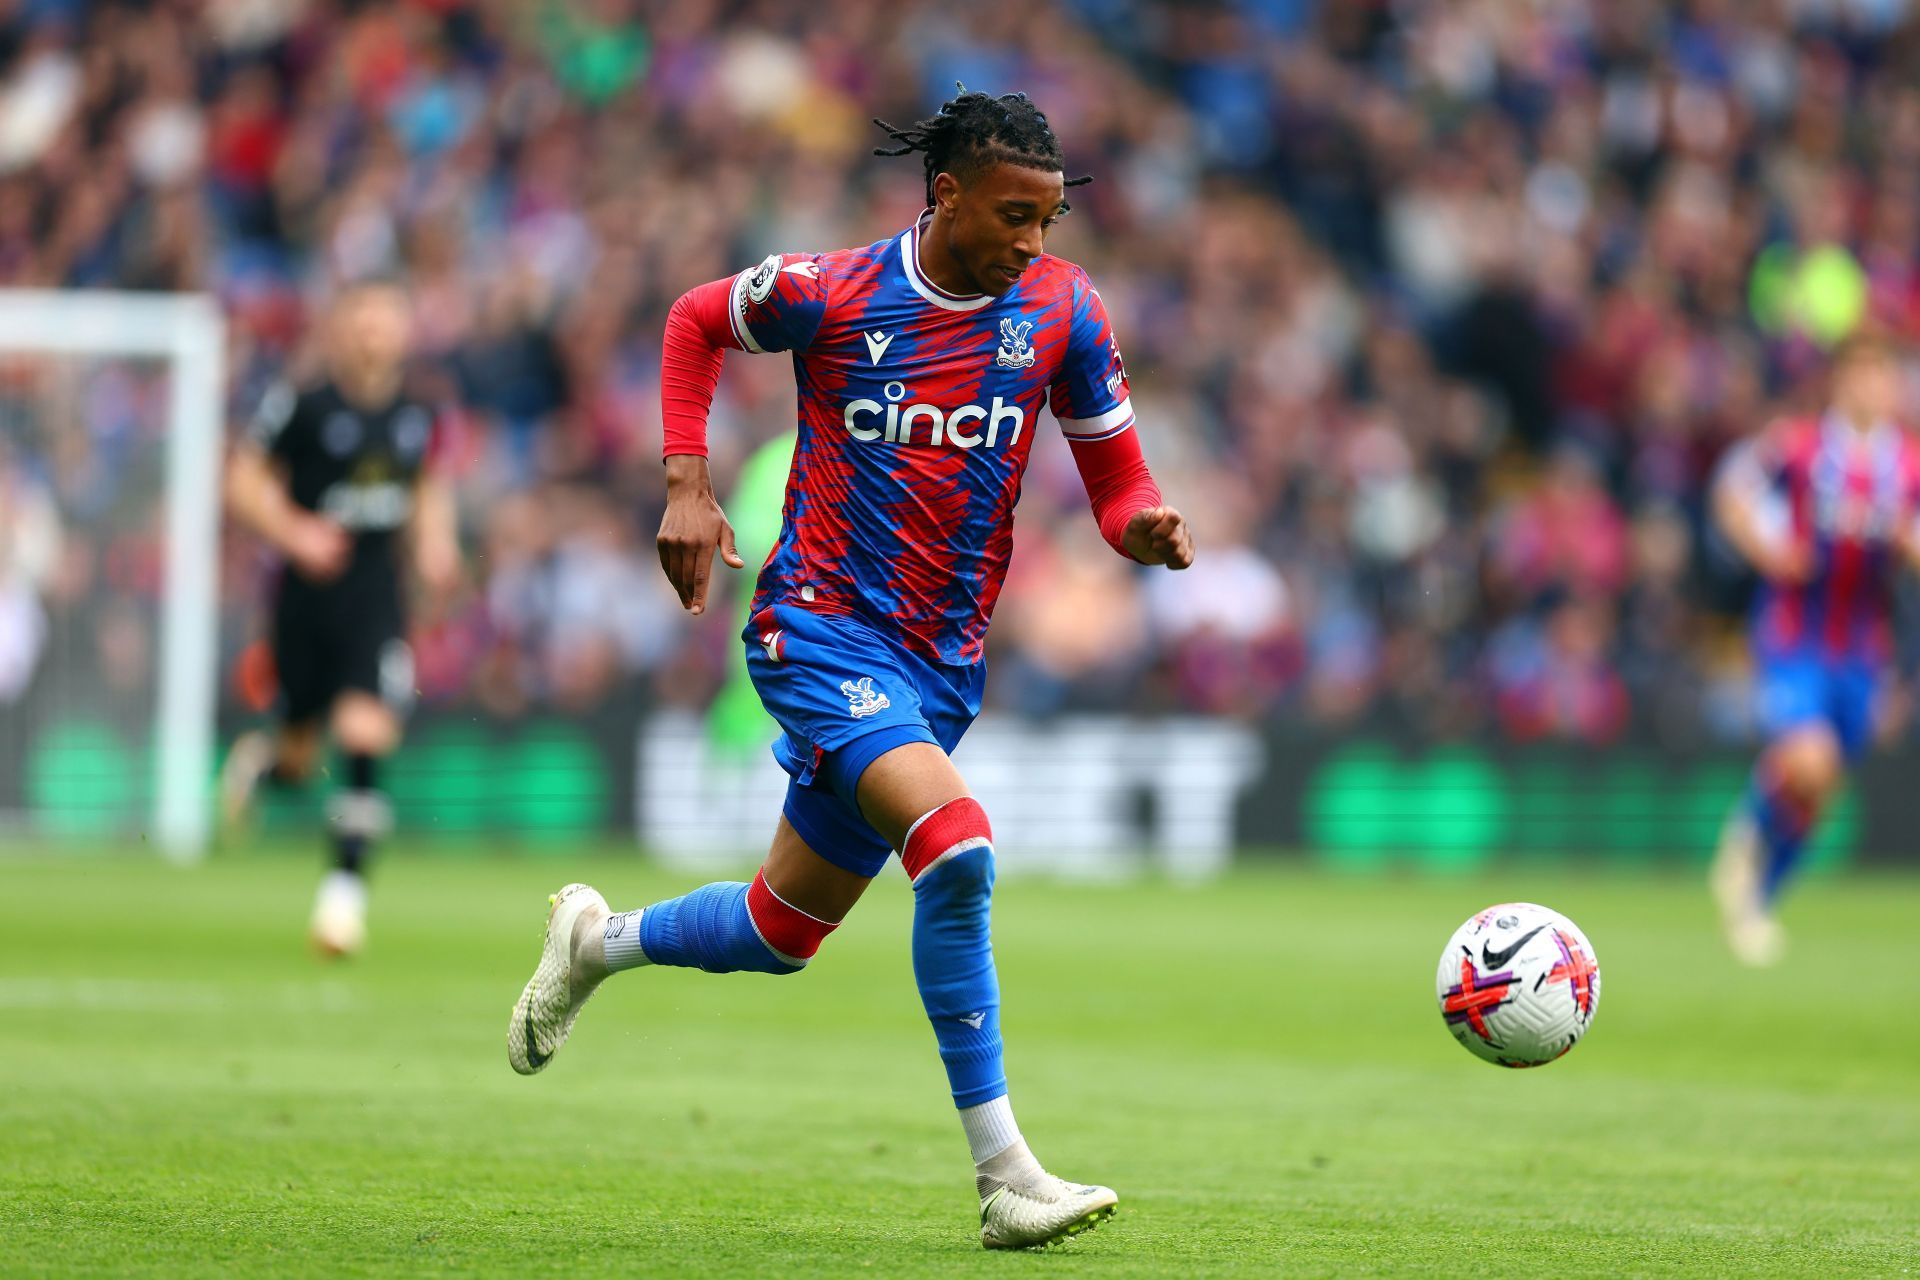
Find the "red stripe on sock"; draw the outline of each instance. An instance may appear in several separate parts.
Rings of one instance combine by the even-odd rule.
[[[751,883],[746,901],[749,915],[764,942],[783,957],[802,963],[813,957],[826,937],[837,928],[837,924],[822,921],[784,902],[768,885],[762,869]]]
[[[992,839],[990,825],[984,809],[971,797],[962,797],[937,808],[918,821],[911,830],[901,855],[902,864],[911,880],[916,880],[924,871],[945,854],[966,841],[977,840],[990,844]]]

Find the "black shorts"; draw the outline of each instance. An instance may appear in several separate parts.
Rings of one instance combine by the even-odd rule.
[[[375,696],[401,714],[410,708],[414,693],[413,660],[406,639],[399,584],[387,574],[365,580],[356,575],[338,583],[317,587],[288,574],[280,583],[274,608],[272,646],[279,687],[278,713],[283,723],[306,723],[326,714],[342,691],[359,691]]]

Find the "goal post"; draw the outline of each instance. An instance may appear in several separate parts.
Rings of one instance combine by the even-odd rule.
[[[0,290],[0,354],[163,360],[169,369],[163,458],[165,495],[163,573],[158,629],[151,824],[152,837],[168,857],[187,861],[201,856],[208,842],[216,683],[219,470],[223,430],[224,318],[211,297],[203,294],[155,294],[100,291]]]

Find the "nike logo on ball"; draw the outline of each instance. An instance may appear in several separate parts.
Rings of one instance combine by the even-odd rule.
[[[1529,931],[1504,949],[1496,951],[1483,944],[1483,959],[1489,969],[1498,969],[1507,964],[1532,938],[1545,929],[1546,925],[1540,925]]]

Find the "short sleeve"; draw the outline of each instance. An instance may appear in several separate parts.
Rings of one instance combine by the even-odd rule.
[[[1730,448],[1718,464],[1711,484],[1716,494],[1724,493],[1738,498],[1763,539],[1770,545],[1785,546],[1793,537],[1792,475],[1796,451],[1795,427],[1787,423],[1774,423]]]
[[[274,456],[285,457],[291,452],[293,433],[292,428],[298,414],[299,394],[289,382],[276,381],[268,390],[244,432],[244,439]]]
[[[734,277],[729,296],[729,315],[734,335],[747,352],[762,353],[803,350],[811,343],[824,315],[828,296],[816,254],[771,254],[756,266]]]
[[[1104,304],[1084,275],[1076,278],[1066,357],[1056,371],[1049,392],[1050,406],[1068,439],[1083,442],[1111,438],[1133,427],[1128,377]]]
[[[394,451],[409,474],[419,476],[444,464],[450,433],[443,416],[424,403],[410,402],[401,407],[394,417],[391,430]]]
[[[1751,464],[1770,486],[1778,486],[1785,482],[1792,455],[1791,441],[1788,437],[1788,428],[1782,424],[1771,424],[1750,441]]]

